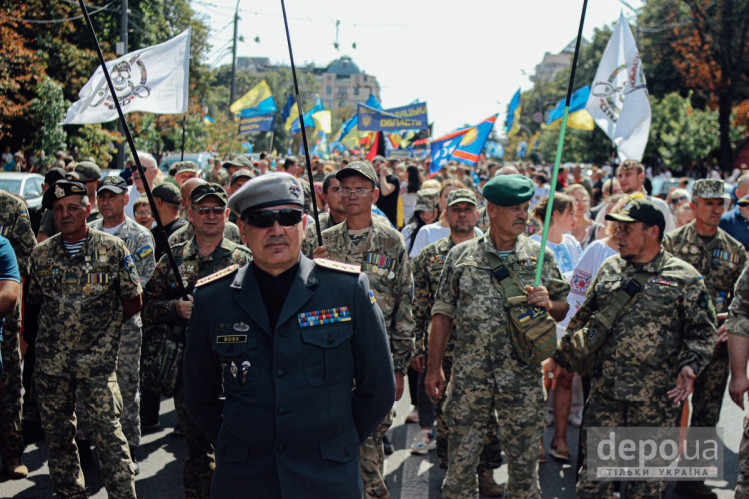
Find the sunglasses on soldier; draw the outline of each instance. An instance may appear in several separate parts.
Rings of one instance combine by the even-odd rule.
[[[268,228],[274,225],[277,220],[281,226],[287,227],[295,225],[301,222],[302,218],[303,212],[299,210],[287,208],[276,210],[257,210],[244,215],[243,219],[245,223],[258,228]]]

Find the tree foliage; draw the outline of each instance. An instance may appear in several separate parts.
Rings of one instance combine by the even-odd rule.
[[[64,98],[61,84],[46,76],[39,84],[37,90],[37,96],[32,99],[29,104],[29,118],[40,126],[34,131],[34,138],[37,149],[51,153],[59,149],[64,149],[66,145],[67,135],[61,124],[69,103]]]

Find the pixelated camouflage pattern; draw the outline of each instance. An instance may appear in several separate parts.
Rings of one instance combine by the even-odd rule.
[[[38,370],[50,375],[65,377],[96,376],[114,372],[120,343],[123,311],[121,301],[136,298],[142,291],[136,269],[126,245],[120,239],[89,227],[84,245],[75,256],[70,256],[64,247],[60,233],[37,245],[32,254],[28,302],[42,304],[39,317],[39,331],[36,343],[36,365]]]
[[[442,271],[432,315],[442,314],[453,318],[455,346],[452,377],[448,390],[444,409],[449,429],[448,470],[442,497],[478,497],[477,468],[492,404],[496,406],[499,425],[499,439],[508,458],[508,481],[505,493],[507,497],[540,497],[537,468],[538,444],[542,433],[545,408],[540,364],[529,365],[521,361],[512,345],[508,331],[509,323],[501,287],[495,283],[485,252],[491,252],[501,258],[488,234],[456,245],[449,252]],[[511,253],[502,260],[524,285],[533,285],[540,244],[520,235]],[[546,249],[540,284],[547,288],[551,300],[565,300],[570,288],[560,273],[551,251]]]
[[[414,348],[414,321],[412,313],[413,281],[407,250],[402,235],[395,229],[373,218],[367,238],[366,250],[362,253],[352,252],[352,242],[348,233],[348,226],[346,221],[322,232],[324,244],[328,251],[328,259],[345,263],[361,265],[363,272],[367,274],[371,288],[385,319],[395,371],[406,374]],[[392,261],[393,268],[386,268],[367,261],[368,254],[376,260],[384,257]]]
[[[19,271],[22,279],[26,278],[28,274],[30,259],[33,250],[36,245],[37,241],[33,231],[28,213],[28,209],[24,201],[4,191],[0,190],[0,234],[9,240],[17,258]]]
[[[739,449],[738,459],[739,473],[735,490],[735,499],[749,499],[749,414],[744,417],[743,426],[743,431]]]
[[[745,337],[749,337],[749,265],[745,265],[736,283],[734,291],[734,299],[730,302],[728,319],[726,324],[726,328],[729,333]]]
[[[628,282],[635,272],[645,272],[653,275],[635,297],[635,302],[615,323],[602,347],[602,372],[592,378],[592,387],[613,400],[630,401],[645,401],[667,398],[666,392],[673,387],[681,369],[689,365],[697,375],[709,363],[716,341],[715,310],[702,277],[691,265],[661,250],[657,256],[647,263],[629,263],[616,254],[604,261],[588,290],[587,297],[567,327],[567,335],[583,327],[595,311],[607,307],[615,292]]]
[[[216,173],[214,168],[212,167],[204,170],[204,179],[209,183],[216,183],[222,185],[229,182],[230,178],[227,171],[223,168],[219,168],[218,174]]]
[[[368,438],[361,443],[359,448],[360,464],[363,486],[363,498],[368,499],[382,499],[390,497],[385,483],[384,462],[385,457],[384,453],[383,438],[388,430],[392,426],[394,413],[392,409]]]
[[[177,230],[167,238],[170,247],[190,241],[195,235],[195,230],[193,225],[189,221],[186,214],[183,219],[188,220],[187,224]],[[239,227],[235,224],[227,220],[225,224],[224,234],[224,238],[229,240],[239,245],[243,244],[240,234]]]
[[[318,247],[316,228],[316,224],[312,215],[308,213],[307,224],[305,230],[305,238],[302,243],[301,253],[309,258],[313,258],[314,249]],[[321,232],[335,225],[336,225],[329,213],[325,212],[320,212],[318,216],[321,228]]]

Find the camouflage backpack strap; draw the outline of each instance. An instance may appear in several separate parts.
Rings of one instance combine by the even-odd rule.
[[[595,313],[596,317],[606,329],[612,328],[615,322],[627,309],[633,305],[636,294],[641,290],[645,283],[652,274],[643,272],[637,272],[629,280],[627,284],[616,291],[612,298],[612,302],[606,307]]]

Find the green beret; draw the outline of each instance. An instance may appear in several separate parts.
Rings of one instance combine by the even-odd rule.
[[[519,174],[509,174],[496,176],[487,182],[484,187],[482,192],[485,199],[494,204],[500,206],[515,206],[523,203],[531,199],[535,192],[535,185],[531,179]]]

